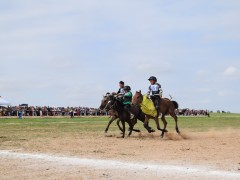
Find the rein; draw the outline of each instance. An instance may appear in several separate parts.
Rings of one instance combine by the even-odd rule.
[[[109,108],[105,108],[111,103],[111,101],[110,99],[104,109],[108,111],[108,110],[113,109],[115,108],[113,107],[117,104],[116,103],[115,101]]]

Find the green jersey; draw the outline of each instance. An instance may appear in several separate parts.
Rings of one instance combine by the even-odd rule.
[[[128,92],[124,94],[123,99],[123,103],[124,105],[129,104],[131,104],[132,98],[132,93],[130,92]]]

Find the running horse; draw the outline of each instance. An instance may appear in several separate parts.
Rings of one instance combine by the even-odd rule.
[[[163,139],[165,131],[166,132],[168,132],[166,128],[167,126],[167,122],[165,118],[165,115],[170,114],[170,116],[172,116],[175,121],[175,128],[177,133],[180,134],[180,132],[178,126],[178,121],[177,116],[174,110],[178,108],[178,104],[176,101],[172,101],[166,98],[161,98],[161,100],[159,106],[159,113],[161,113],[161,120],[163,121],[164,127],[163,129],[160,128],[158,116],[154,117],[150,115],[146,114],[145,115],[144,127],[146,128],[149,122],[149,119],[154,119],[158,130],[162,131],[161,136]],[[143,100],[143,96],[141,93],[141,91],[136,91],[136,93],[133,97],[132,102],[133,106],[134,106],[141,110],[141,104]],[[133,126],[137,122],[132,122]]]
[[[129,125],[129,129],[130,131],[128,135],[129,136],[131,135],[132,131],[139,132],[141,131],[133,128],[132,124],[130,118],[131,120],[131,114],[127,111],[124,110],[122,105],[120,101],[117,100],[114,96],[115,95],[107,95],[105,96],[104,96],[101,102],[101,104],[99,108],[101,110],[107,110],[107,111],[111,109],[115,111],[116,114],[113,115],[111,120],[110,120],[106,129],[105,132],[107,131],[111,123],[118,118],[120,119],[117,122],[117,124],[119,128],[122,132],[122,136],[124,139],[125,135],[125,123],[126,121]],[[119,122],[121,121],[123,127],[121,129]]]
[[[105,132],[106,134],[108,130],[111,123],[117,119],[118,119],[117,124],[120,130],[123,132],[123,128],[120,127],[120,121],[123,123],[124,120],[119,119],[119,118],[124,112],[125,110],[122,109],[122,104],[118,102],[117,101],[113,95],[108,94],[104,96],[101,102],[101,104],[99,108],[101,110],[105,110],[109,112],[112,118],[110,120],[105,130]],[[133,128],[136,123],[137,123],[137,119],[144,123],[145,119],[145,113],[144,115],[141,111],[141,109],[134,107],[136,106],[131,106],[130,111],[134,116],[132,119],[126,119],[126,121],[129,125],[129,137],[132,133],[132,131],[139,132],[141,131],[136,129]],[[147,125],[143,127],[145,127],[149,133],[155,132],[155,130],[150,127],[147,122]],[[127,113],[129,113],[128,111]],[[120,112],[120,116],[119,115]],[[134,125],[133,123],[134,121]]]

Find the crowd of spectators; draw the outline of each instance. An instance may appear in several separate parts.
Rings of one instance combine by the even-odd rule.
[[[187,109],[178,109],[176,112],[177,115],[180,116],[178,115],[187,116],[210,116],[210,112],[207,110],[199,110],[191,109],[185,108]]]
[[[100,110],[96,108],[84,107],[54,107],[44,106],[42,107],[38,106],[34,106],[20,105],[21,106],[16,106],[0,107],[0,116],[19,116],[19,113],[23,115],[24,116],[100,116],[107,115],[109,114],[105,111],[100,111]]]
[[[82,107],[56,107],[42,106],[44,107],[36,106],[29,106],[26,104],[22,104],[24,105],[14,106],[7,106],[9,107],[0,106],[0,116],[72,116],[70,117],[79,116],[109,116],[108,112],[99,110],[98,108]],[[184,109],[183,109],[179,109],[175,111],[178,116],[209,116],[209,111],[207,110]]]

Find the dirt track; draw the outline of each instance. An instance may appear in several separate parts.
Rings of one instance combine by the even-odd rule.
[[[122,179],[129,177],[136,179],[157,179],[164,177],[168,179],[194,178],[195,179],[240,179],[240,132],[236,130],[229,130],[224,132],[216,131],[211,131],[203,133],[193,132],[185,134],[181,137],[174,133],[168,133],[167,137],[163,139],[159,139],[159,133],[149,134],[145,133],[139,134],[135,133],[132,137],[123,139],[119,138],[114,133],[107,137],[102,134],[93,133],[89,136],[82,134],[70,134],[62,138],[51,138],[32,140],[28,141],[22,140],[21,144],[16,144],[16,148],[8,146],[11,142],[5,141],[1,148],[1,153],[4,150],[11,150],[8,155],[0,154],[0,175],[1,179],[10,179],[14,178],[21,179],[29,178],[38,179],[45,179],[46,177],[50,179],[80,179],[78,178],[87,179]],[[26,156],[22,159],[21,153],[37,154],[38,153],[53,157],[65,157],[69,158],[76,157],[81,161],[82,158],[93,159],[97,162],[100,160],[110,160],[121,164],[126,167],[121,169],[115,164],[109,166],[108,161],[102,163],[102,165],[77,164],[73,164],[60,161],[49,160],[48,158],[38,159]],[[138,168],[129,168],[132,162],[135,166],[142,165]],[[15,156],[11,152],[18,152],[20,154]],[[156,166],[162,167],[166,164],[166,167],[156,169]],[[210,172],[217,171],[214,173]]]

